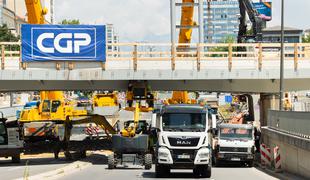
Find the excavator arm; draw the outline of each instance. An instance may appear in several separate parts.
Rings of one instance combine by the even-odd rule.
[[[261,42],[262,40],[262,30],[264,25],[264,21],[263,20],[260,16],[259,12],[254,8],[252,0],[239,0],[240,18],[239,30],[238,37],[238,43],[244,43],[244,42],[248,37],[252,38],[257,42]],[[252,24],[252,26],[253,34],[247,37],[247,28],[246,19],[246,15],[247,13]]]

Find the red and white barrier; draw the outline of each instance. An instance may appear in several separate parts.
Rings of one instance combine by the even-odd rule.
[[[280,172],[282,171],[281,166],[281,158],[279,150],[279,148],[277,145],[274,149],[274,160],[275,172]]]
[[[266,168],[266,166],[269,166],[270,168],[271,164],[271,152],[270,148],[268,148],[265,144],[261,144],[260,148],[261,158],[261,164],[262,168]]]
[[[99,127],[88,127],[86,128],[85,128],[84,132],[88,135],[98,135],[99,133],[99,129],[100,131]]]

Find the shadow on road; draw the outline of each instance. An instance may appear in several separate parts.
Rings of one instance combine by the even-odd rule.
[[[186,179],[197,179],[194,175],[193,173],[189,172],[172,172],[164,178],[160,178],[163,179],[167,179],[165,178],[174,179],[181,179],[179,178]],[[148,179],[146,178],[152,179],[156,178],[155,176],[155,172],[144,172],[142,175],[142,177]],[[205,178],[200,178],[203,179]]]
[[[73,162],[74,161],[69,161],[64,158],[55,159],[53,158],[27,158],[21,159],[21,162],[19,163],[12,163],[10,158],[6,159],[1,159],[0,162],[0,167],[17,166],[25,166],[27,163],[28,161],[28,165],[34,166],[35,165],[51,165],[64,164],[68,164]]]

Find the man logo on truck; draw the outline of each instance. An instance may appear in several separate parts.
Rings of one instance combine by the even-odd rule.
[[[177,142],[178,145],[191,145],[191,141],[179,140]]]

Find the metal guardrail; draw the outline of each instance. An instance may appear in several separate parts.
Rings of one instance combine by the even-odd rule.
[[[182,44],[160,43],[113,43],[111,44],[107,44],[107,62],[112,61],[117,61],[130,60],[134,70],[138,70],[138,61],[171,61],[171,70],[175,70],[176,66],[176,61],[180,61],[184,60],[189,61],[195,61],[197,70],[200,71],[200,63],[204,61],[212,60],[227,61],[229,70],[232,69],[233,60],[256,60],[258,70],[261,70],[263,66],[263,61],[268,60],[268,61],[273,60],[279,61],[280,57],[280,43],[251,43],[241,44],[234,43],[226,44],[222,43],[206,44]],[[285,60],[294,62],[294,69],[298,70],[298,62],[304,60],[310,60],[310,43],[285,43]],[[6,60],[13,57],[18,58],[18,69],[27,69],[27,63],[22,63],[20,47],[20,42],[0,42],[1,50],[1,69],[5,69],[7,64]],[[68,68],[73,70],[76,62],[69,62]],[[55,62],[55,68],[59,70],[62,68],[60,62]],[[103,62],[101,66],[105,70],[105,65]]]
[[[14,107],[10,107],[0,108],[0,112],[2,112],[5,118],[16,117],[16,111],[19,110],[20,110],[24,107],[22,106],[12,106]]]
[[[268,127],[291,134],[305,138],[309,138],[310,140],[310,112],[303,112],[285,111],[281,111],[269,110],[268,115]]]

